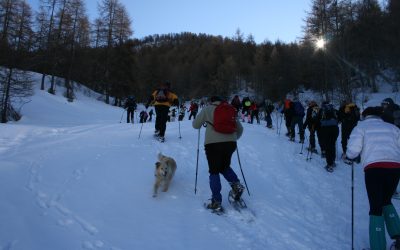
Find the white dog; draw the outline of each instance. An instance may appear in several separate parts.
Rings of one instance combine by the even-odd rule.
[[[168,190],[170,183],[175,173],[177,166],[175,161],[173,158],[165,156],[160,153],[158,155],[158,162],[155,163],[156,167],[155,171],[155,175],[156,179],[155,180],[153,193],[153,197],[157,197],[157,192],[160,185],[163,185],[163,190],[161,191],[165,192]]]

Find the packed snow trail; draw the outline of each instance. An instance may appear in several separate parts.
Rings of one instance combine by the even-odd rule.
[[[207,161],[203,149],[204,128],[201,130],[197,196],[194,192],[198,131],[193,129],[190,121],[167,123],[166,143],[160,143],[153,138],[154,123],[144,123],[139,140],[140,124],[119,123],[122,110],[82,96],[73,103],[66,102],[64,98],[39,91],[23,110],[24,118],[18,123],[0,124],[0,220],[0,249],[155,249],[277,249],[281,250],[304,249],[349,249],[351,245],[351,168],[337,160],[338,166],[332,174],[324,170],[325,161],[315,154],[311,161],[306,161],[306,149],[300,154],[301,144],[289,142],[284,135],[278,136],[275,130],[269,130],[262,125],[244,123],[244,133],[238,144],[240,158],[251,196],[245,191],[243,196],[248,206],[255,214],[255,220],[249,223],[244,220],[242,215],[230,207],[228,200],[229,185],[222,179],[223,206],[227,209],[226,216],[217,216],[204,209],[202,204],[210,198]],[[361,166],[355,165],[355,248],[359,249],[368,245],[368,205]],[[179,166],[168,192],[152,197],[155,164],[158,151],[174,158]],[[232,157],[232,167],[242,180],[236,153]],[[397,208],[400,201],[394,201]]]

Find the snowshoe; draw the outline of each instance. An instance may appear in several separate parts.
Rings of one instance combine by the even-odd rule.
[[[224,208],[222,207],[221,202],[213,199],[211,199],[211,202],[207,204],[206,202],[204,205],[206,209],[209,209],[213,212],[211,213],[215,213],[219,215],[223,213],[224,212]]]
[[[234,199],[232,200],[239,201],[241,199],[241,195],[242,195],[245,188],[244,187],[240,182],[236,182],[231,184],[232,189],[229,193],[229,197],[230,196]]]
[[[333,172],[334,170],[334,166],[332,165],[329,165],[325,166],[325,169],[329,172]]]
[[[228,198],[229,203],[233,206],[233,208],[239,211],[242,209],[247,208],[247,206],[245,202],[242,198],[236,199],[234,198],[236,198],[233,192],[233,190],[232,189],[229,193]]]

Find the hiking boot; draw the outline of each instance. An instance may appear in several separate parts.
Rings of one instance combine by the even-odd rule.
[[[155,130],[154,133],[155,136],[158,136],[160,132],[159,130]]]
[[[290,137],[289,141],[290,141],[294,142],[295,140],[295,138],[294,137]]]
[[[158,140],[163,143],[164,141],[165,143],[165,137],[164,136],[160,136],[159,135]]]
[[[211,199],[211,202],[205,206],[207,207],[205,208],[210,209],[216,211],[222,211],[223,209],[221,205],[221,202],[214,199]]]
[[[232,198],[237,201],[240,200],[241,196],[242,195],[245,188],[244,187],[240,182],[236,182],[236,183],[231,184],[232,189],[231,192]]]
[[[350,165],[351,165],[353,161],[347,158],[344,158],[343,161],[345,164]]]
[[[333,170],[334,166],[332,165],[329,165],[325,166],[325,169],[329,172],[333,172]]]

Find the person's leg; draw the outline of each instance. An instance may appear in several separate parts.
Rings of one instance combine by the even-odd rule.
[[[169,107],[167,106],[161,106],[159,107],[160,111],[160,125],[159,123],[160,134],[159,132],[160,137],[164,137],[165,135],[166,129],[166,125],[168,118]]]
[[[369,213],[370,217],[369,224],[369,238],[371,250],[382,250],[386,249],[386,242],[384,226],[384,217],[382,216],[383,204],[383,185],[382,181],[384,181],[383,177],[382,169],[378,169],[367,169],[365,172],[365,183],[370,206],[370,210]]]
[[[400,239],[400,220],[397,212],[391,201],[392,196],[396,189],[399,181],[400,175],[400,169],[382,169],[386,172],[384,173],[383,190],[383,213],[385,221],[386,226],[388,233],[392,239]]]
[[[309,128],[310,136],[310,147],[311,149],[315,149],[315,131],[311,129],[311,131]]]

